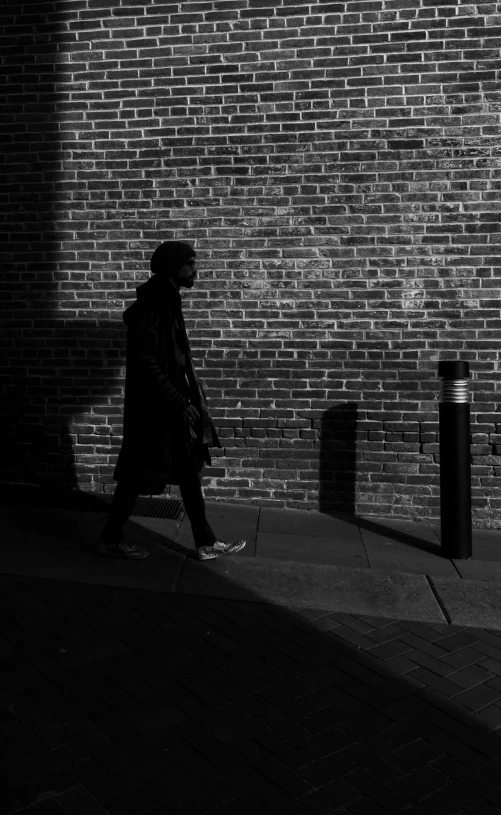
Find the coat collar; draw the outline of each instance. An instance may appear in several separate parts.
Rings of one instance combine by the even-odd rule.
[[[170,279],[154,275],[136,289],[138,301],[146,301],[157,310],[162,311],[167,307],[171,311],[180,312],[182,307],[180,294],[173,285]]]

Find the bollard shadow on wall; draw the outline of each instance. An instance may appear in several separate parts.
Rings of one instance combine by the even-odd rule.
[[[320,438],[319,482],[319,511],[354,516],[356,501],[356,435],[358,411],[356,402],[347,402],[335,405],[325,411],[321,419]]]
[[[319,511],[337,517],[362,529],[431,554],[437,555],[440,551],[438,539],[433,543],[416,535],[412,531],[415,522],[398,519],[390,525],[383,519],[364,518],[356,514],[357,444],[358,405],[354,401],[335,405],[325,411],[321,419],[319,485]]]

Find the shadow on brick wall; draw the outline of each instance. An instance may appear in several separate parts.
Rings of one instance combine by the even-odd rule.
[[[0,201],[3,242],[0,250],[2,326],[0,336],[0,479],[7,482],[35,484],[46,483],[65,483],[71,488],[76,487],[75,466],[70,429],[72,416],[79,411],[89,412],[103,390],[103,376],[107,377],[107,358],[102,356],[103,336],[109,329],[89,320],[70,327],[63,310],[77,307],[69,289],[70,275],[76,271],[77,287],[86,289],[74,252],[64,252],[62,241],[84,238],[77,220],[66,233],[59,220],[80,185],[79,179],[61,172],[61,155],[68,155],[73,134],[59,124],[63,118],[60,89],[66,87],[70,77],[64,71],[61,16],[55,7],[26,2],[10,2],[4,12],[1,19],[2,52],[1,95],[8,115],[2,123],[1,157],[4,198]],[[84,344],[76,338],[87,336]]]
[[[355,515],[356,454],[357,402],[348,402],[335,405],[324,412],[321,421],[320,444],[319,491],[319,511],[324,512],[332,512]]]
[[[100,315],[87,312],[82,320],[75,320],[75,311],[86,299],[97,300],[97,293],[84,273],[91,270],[91,261],[66,250],[64,241],[78,242],[88,240],[85,222],[68,220],[67,213],[75,197],[87,196],[87,183],[78,176],[78,164],[62,173],[61,160],[74,154],[76,134],[64,124],[69,82],[75,91],[85,90],[85,84],[73,81],[66,62],[76,35],[67,30],[59,8],[38,3],[11,1],[3,13],[0,28],[2,43],[0,89],[8,115],[2,125],[1,158],[4,199],[0,200],[0,221],[4,239],[0,249],[0,306],[2,313],[0,340],[0,480],[6,484],[28,484],[61,490],[89,489],[100,490],[114,468],[106,462],[110,452],[119,452],[114,434],[122,429],[122,370],[124,364],[126,329],[121,319],[102,318],[109,312],[105,300]],[[73,300],[75,291],[84,301]]]

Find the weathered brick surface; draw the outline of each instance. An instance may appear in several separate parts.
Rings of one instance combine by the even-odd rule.
[[[496,669],[501,663],[501,636],[496,632],[311,611],[295,612],[263,604],[174,596],[162,593],[3,575],[0,580],[0,617],[1,621],[0,690],[1,813],[35,812],[110,815],[159,815],[163,813],[213,815],[268,812],[361,814],[438,812],[457,813],[497,813],[501,805],[501,706]],[[464,691],[466,675],[476,703]],[[403,675],[394,660],[407,660]],[[350,630],[359,641],[350,643]],[[420,654],[427,656],[424,671]]]
[[[124,335],[120,315],[149,273],[148,258],[161,239],[185,239],[197,244],[201,279],[185,297],[186,321],[195,356],[224,447],[220,455],[227,477],[215,477],[205,491],[212,497],[280,506],[322,507],[368,514],[437,518],[438,514],[437,361],[459,356],[471,363],[472,378],[473,504],[476,522],[495,526],[501,518],[498,348],[500,323],[499,65],[501,42],[499,4],[461,1],[292,3],[285,0],[244,0],[119,4],[106,0],[5,2],[0,11],[2,30],[0,97],[7,114],[2,121],[2,291],[4,332],[1,339],[2,418],[11,441],[2,458],[2,479],[97,491],[113,490],[112,473],[121,439]]]

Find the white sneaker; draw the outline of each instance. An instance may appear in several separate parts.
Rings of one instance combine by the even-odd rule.
[[[246,546],[246,540],[241,540],[234,543],[226,543],[222,541],[216,540],[212,546],[202,546],[197,549],[197,560],[206,560],[218,558],[239,552]]]

